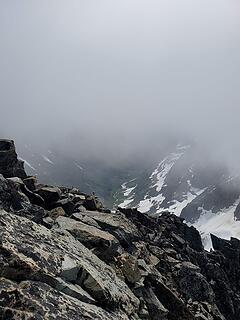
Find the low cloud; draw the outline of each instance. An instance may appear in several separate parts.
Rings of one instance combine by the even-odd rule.
[[[240,102],[240,6],[238,1],[213,0],[209,1],[172,0],[168,1],[146,0],[111,0],[65,1],[59,0],[35,2],[24,0],[20,1],[0,1],[0,112],[0,136],[13,138],[20,144],[31,143],[40,148],[52,146],[70,153],[114,161],[120,161],[146,154],[150,156],[149,150],[163,146],[169,140],[193,140],[212,151],[217,158],[222,158],[233,167],[237,167],[240,160],[239,130]]]

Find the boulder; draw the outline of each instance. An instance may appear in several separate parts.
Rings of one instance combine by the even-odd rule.
[[[48,216],[54,220],[55,220],[59,217],[61,216],[65,216],[65,212],[63,208],[61,207],[57,207],[49,211],[48,212]]]
[[[107,260],[112,259],[117,255],[121,253],[121,248],[119,243],[117,239],[111,234],[105,231],[100,230],[94,226],[91,226],[87,224],[71,219],[67,217],[60,216],[56,220],[55,224],[53,228],[60,230],[66,230],[72,234],[74,238],[78,240],[90,249],[94,249],[93,252],[98,256],[100,256],[103,260]]]
[[[43,199],[40,195],[34,193],[29,190],[24,183],[19,177],[14,177],[10,178],[6,178],[9,183],[10,189],[15,189],[26,195],[27,197],[30,201],[33,204],[41,206],[44,206],[44,202],[45,203]]]
[[[214,299],[214,295],[213,291],[206,278],[200,272],[200,268],[197,266],[189,262],[184,262],[176,265],[176,269],[179,269],[174,273],[174,277],[177,279],[179,286],[180,290],[185,296],[187,300],[191,299],[194,301],[206,301],[213,304]]]
[[[83,201],[83,205],[87,210],[94,211],[98,211],[102,209],[103,207],[102,203],[93,195],[94,196],[87,196],[84,202]]]
[[[26,178],[23,181],[27,188],[31,191],[35,191],[37,188],[37,178],[34,176],[30,176]]]
[[[55,202],[53,206],[56,207],[62,207],[65,212],[68,216],[72,214],[75,210],[76,205],[72,199],[68,198],[64,198],[62,199],[61,199]]]
[[[23,193],[21,189],[23,185],[23,183],[21,179],[17,177],[9,178],[5,179],[1,174],[0,176],[0,208],[4,209],[8,211],[19,210],[23,209],[23,203],[26,203],[30,204],[30,202],[27,196]]]
[[[54,203],[60,199],[61,191],[59,188],[55,187],[42,187],[36,191],[44,200],[47,206],[52,205],[50,204]]]
[[[97,221],[90,217],[86,215],[82,214],[78,212],[77,213],[73,213],[73,216],[72,214],[71,218],[84,223],[98,228],[99,229],[101,229],[100,225],[97,222]],[[86,212],[86,208],[85,211],[83,212]]]
[[[152,288],[146,284],[144,286],[139,288],[135,291],[138,297],[145,303],[148,315],[148,319],[157,320],[168,320],[168,314],[169,312],[163,305],[159,300],[155,294]]]
[[[122,270],[123,274],[128,282],[133,283],[135,283],[139,281],[142,277],[141,273],[138,266],[138,262],[136,258],[132,256],[128,256],[124,259],[122,259],[123,263]]]
[[[139,232],[136,226],[123,215],[119,213],[115,214],[114,213],[112,214],[95,211],[88,211],[84,212],[80,212],[83,217],[85,216],[94,219],[102,228],[115,236],[119,241],[123,247],[127,248],[131,246],[132,246],[132,242],[137,240],[141,237],[140,236]],[[76,213],[72,218],[76,218]]]
[[[43,223],[43,219],[45,218],[47,214],[45,210],[41,207],[33,204],[29,202],[23,202],[21,205],[21,209],[14,212],[19,216],[24,217],[25,217],[33,221],[34,222],[42,224]]]
[[[24,169],[23,161],[18,160],[16,152],[14,143],[12,140],[0,139],[0,174],[2,174],[5,178],[14,177],[18,177],[23,179],[27,177],[26,173]]]

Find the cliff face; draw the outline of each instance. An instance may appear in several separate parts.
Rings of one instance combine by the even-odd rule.
[[[197,230],[184,224],[182,219],[172,214],[164,213],[158,218],[152,218],[134,209],[120,209],[113,213],[104,207],[95,195],[86,195],[79,190],[38,184],[35,177],[28,177],[21,171],[18,175],[19,162],[15,161],[12,165],[12,169],[5,172],[1,168],[0,184],[0,318],[5,319],[117,319],[204,320],[240,320],[240,268],[239,264],[240,248],[240,241],[233,238],[229,241],[212,236],[214,251],[208,252],[203,249],[201,239]],[[0,151],[0,164],[3,157]]]
[[[8,140],[0,139],[0,174],[2,174],[6,177],[14,177],[14,176],[22,178],[26,178],[26,174],[23,165],[23,161],[18,160],[15,148],[14,142],[12,140]]]

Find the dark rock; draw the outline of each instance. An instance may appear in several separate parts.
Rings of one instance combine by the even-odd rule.
[[[72,200],[68,198],[64,198],[64,199],[59,200],[55,202],[53,206],[55,207],[59,207],[63,208],[63,209],[68,216],[72,214],[75,211],[76,205],[73,200]]]
[[[206,278],[200,272],[200,268],[196,266],[189,262],[184,262],[177,265],[175,269],[180,269],[174,273],[174,277],[176,277],[179,285],[180,290],[185,296],[187,300],[191,299],[194,301],[205,301],[213,303],[214,299],[214,295],[213,291]]]
[[[19,176],[6,179],[0,173],[0,278],[0,319],[83,319],[136,320],[140,319],[151,320],[240,320],[240,240],[233,238],[225,241],[211,234],[214,251],[208,252],[203,249],[199,232],[194,228],[186,225],[183,219],[167,212],[156,218],[149,216],[134,209],[121,209],[115,213],[105,209],[95,195],[86,195],[76,189],[51,187],[44,185],[38,185],[36,190],[36,180],[31,178],[22,180]]]
[[[21,209],[15,212],[18,215],[22,217],[25,217],[37,223],[43,224],[43,218],[46,217],[47,213],[46,212],[43,208],[38,206],[31,203],[29,203],[25,202],[21,204]]]
[[[87,304],[65,294],[61,294],[59,291],[44,283],[31,281],[25,281],[18,283],[7,280],[3,278],[0,281],[0,298],[1,302],[0,311],[0,315],[1,319],[48,319],[75,320],[84,319],[107,320],[116,320],[120,319],[127,320],[127,316],[120,312],[113,313],[105,311],[105,310],[92,304]]]
[[[145,284],[145,286],[140,288],[135,291],[137,296],[140,298],[142,297],[142,301],[144,301],[146,308],[148,312],[148,318],[154,320],[167,320],[169,311],[164,307],[155,294],[151,286],[148,286],[148,284]]]
[[[1,139],[0,142],[0,174],[2,174],[5,178],[14,177],[18,177],[23,179],[27,177],[27,176],[24,169],[23,162],[23,161],[18,160],[15,148],[14,142],[11,140],[5,140]]]
[[[55,187],[42,187],[36,191],[44,200],[47,206],[49,206],[60,199],[61,191],[59,188]]]
[[[235,219],[238,221],[240,220],[240,203],[239,203],[236,208],[234,214]]]
[[[30,202],[28,198],[21,190],[23,183],[21,179],[17,177],[5,179],[1,174],[0,176],[0,208],[9,211],[17,210],[21,210],[23,207],[23,203],[28,203]]]
[[[31,191],[35,191],[37,188],[37,178],[35,176],[32,176],[25,178],[23,181],[27,188]]]
[[[83,201],[83,206],[88,210],[93,211],[97,211],[102,209],[103,207],[102,203],[94,196],[88,196],[84,202]]]

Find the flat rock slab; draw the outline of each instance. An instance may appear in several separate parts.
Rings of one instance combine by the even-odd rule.
[[[98,245],[102,243],[106,243],[111,244],[118,243],[118,240],[111,234],[105,231],[101,230],[94,226],[91,226],[86,224],[67,217],[59,216],[56,220],[54,227],[54,229],[62,230],[66,230],[70,232],[74,237],[75,238],[79,240],[83,243],[92,244],[94,247],[94,245]]]
[[[85,212],[81,212],[82,217],[83,216],[87,216],[97,221],[100,226],[102,225],[103,227],[111,229],[120,229],[124,230],[125,233],[129,234],[134,235],[137,237],[139,233],[135,225],[130,221],[122,214],[121,213],[117,214],[106,213],[94,211],[87,211]],[[75,213],[74,216],[76,219],[79,213]]]

